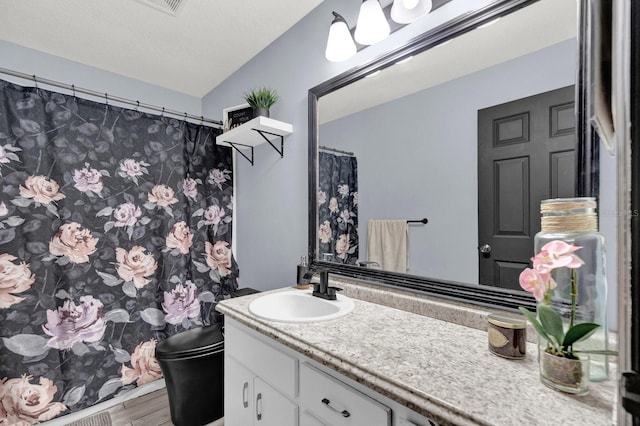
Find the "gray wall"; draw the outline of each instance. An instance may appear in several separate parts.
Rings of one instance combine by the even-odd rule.
[[[319,139],[321,144],[354,152],[358,159],[360,259],[366,259],[367,223],[369,219],[416,219],[427,217],[430,222],[426,225],[409,225],[409,274],[478,284],[477,223],[477,110],[573,84],[575,80],[575,40],[568,40],[553,46],[364,111],[321,125]]]
[[[237,256],[240,262],[243,285],[263,289],[274,288],[292,284],[295,277],[294,266],[302,255],[307,253],[307,95],[308,89],[355,66],[366,62],[462,12],[462,8],[469,10],[479,7],[485,0],[455,1],[419,21],[393,34],[386,40],[362,51],[347,62],[336,64],[325,60],[324,51],[332,10],[339,12],[352,24],[356,20],[359,3],[339,0],[325,0],[322,4],[223,83],[201,100],[184,94],[0,40],[0,54],[2,67],[132,99],[198,115],[221,119],[222,108],[242,103],[242,94],[250,88],[260,85],[270,85],[280,92],[282,99],[272,110],[272,117],[294,124],[294,133],[285,139],[285,158],[281,159],[269,146],[263,145],[256,149],[256,167],[251,167],[240,157],[236,168],[238,216],[239,229],[234,239],[238,244]],[[615,212],[615,199],[604,194],[613,194],[616,181],[603,176],[601,207]],[[603,229],[608,243],[609,273],[613,273],[614,233],[615,218],[609,216]],[[610,304],[615,303],[615,276],[609,275]],[[602,166],[604,172],[613,170],[613,162],[609,157]],[[3,79],[26,85],[24,81],[3,76]]]
[[[421,20],[393,34],[383,42],[365,49],[344,63],[332,63],[323,58],[332,10],[339,12],[352,24],[356,21],[359,3],[336,0],[326,0],[288,31],[206,96],[203,100],[203,113],[208,116],[220,116],[223,108],[242,103],[242,94],[253,87],[266,85],[278,89],[282,100],[272,108],[271,117],[294,124],[294,133],[285,139],[285,155],[282,160],[269,145],[261,145],[255,151],[255,166],[251,167],[243,158],[237,157],[236,177],[237,185],[236,209],[238,230],[234,239],[238,244],[236,253],[241,269],[241,285],[262,289],[268,289],[291,285],[295,278],[295,266],[300,256],[307,253],[307,206],[307,95],[310,88],[351,68],[369,61],[403,44],[408,40],[460,13],[460,6],[472,10],[483,4],[483,0],[455,1]],[[609,276],[610,303],[615,309],[615,279]],[[612,251],[609,247],[609,265],[614,265]],[[607,241],[613,241],[615,234],[610,234]],[[531,86],[531,94],[540,88]],[[615,318],[615,310],[611,309],[611,318]],[[509,75],[502,82],[510,82]]]
[[[52,80],[100,92],[105,92],[111,95],[130,99],[178,111],[182,111],[201,116],[201,99],[120,75],[24,47],[5,41],[0,41],[0,49],[1,67]],[[9,81],[25,86],[33,86],[32,82],[0,74],[0,78]],[[42,88],[58,91],[63,90],[40,85]],[[78,94],[80,96],[99,101],[104,101],[104,99],[97,99]],[[111,104],[117,105],[117,102],[110,101]]]
[[[263,290],[291,285],[295,282],[295,267],[300,257],[308,253],[307,204],[307,96],[310,88],[355,66],[371,60],[383,53],[467,10],[479,7],[485,0],[468,0],[451,2],[417,22],[400,30],[381,43],[364,49],[348,61],[336,64],[325,60],[324,51],[333,9],[341,14],[351,23],[355,23],[360,3],[340,0],[325,1],[203,99],[203,113],[207,116],[220,116],[223,108],[242,103],[242,94],[253,87],[266,85],[277,89],[282,100],[271,109],[271,117],[293,124],[293,134],[285,138],[283,159],[268,145],[261,145],[255,149],[255,167],[240,157],[236,157],[236,190],[237,257],[241,270],[241,285]]]

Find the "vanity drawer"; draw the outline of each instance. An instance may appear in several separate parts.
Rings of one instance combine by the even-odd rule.
[[[280,351],[263,341],[243,331],[231,321],[227,321],[225,328],[225,350],[228,355],[250,370],[257,376],[288,398],[296,399],[298,378],[297,374],[298,360]]]
[[[309,412],[305,411],[300,413],[300,419],[299,426],[327,426],[321,422],[310,414]]]
[[[319,419],[333,426],[341,426],[346,425],[389,426],[391,419],[391,410],[387,407],[353,388],[306,363],[300,365],[300,391],[299,404]]]

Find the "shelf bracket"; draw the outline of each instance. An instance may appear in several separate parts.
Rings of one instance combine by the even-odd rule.
[[[254,164],[254,147],[252,146],[236,143],[235,143],[228,141],[223,141],[227,143],[240,154],[246,159],[247,159],[253,167]],[[241,146],[246,148],[250,148],[251,157],[249,157],[236,146],[236,145]]]
[[[281,156],[282,159],[284,150],[283,141],[284,137],[281,135],[253,128],[251,129],[254,130],[262,136]],[[266,134],[278,137],[280,140],[280,149],[277,148],[269,139],[265,134]]]

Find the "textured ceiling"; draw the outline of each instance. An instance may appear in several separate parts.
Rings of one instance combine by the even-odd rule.
[[[0,39],[13,43],[201,98],[316,7],[323,0],[185,0],[177,15],[173,16],[133,0],[0,0]]]

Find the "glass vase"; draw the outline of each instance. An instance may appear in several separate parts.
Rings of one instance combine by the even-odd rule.
[[[578,290],[575,319],[574,324],[590,322],[600,325],[594,334],[584,341],[574,344],[573,349],[577,351],[584,350],[608,350],[608,333],[606,309],[607,305],[607,286],[605,272],[604,238],[597,230],[598,219],[595,210],[597,205],[594,197],[579,198],[542,200],[541,205],[541,231],[535,237],[535,253],[538,253],[543,246],[550,241],[559,240],[581,247],[575,254],[584,261],[584,265],[576,269]],[[551,304],[562,316],[566,332],[568,328],[571,309],[571,269],[559,268],[552,273],[557,286],[553,291]],[[608,378],[608,360],[606,355],[594,355],[590,357],[590,381],[601,381]]]
[[[539,365],[541,382],[552,389],[571,394],[582,395],[587,393],[589,388],[590,364],[589,356],[585,354],[577,354],[575,359],[554,355],[547,352],[543,349],[539,349]]]

